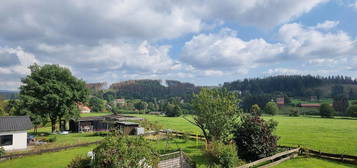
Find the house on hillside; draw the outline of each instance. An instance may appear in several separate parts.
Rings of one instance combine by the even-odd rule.
[[[27,116],[0,116],[0,146],[4,148],[6,150],[11,150],[26,149],[27,147],[27,130],[31,129],[33,126],[31,121],[29,117]]]
[[[78,104],[78,107],[80,111],[80,113],[90,113],[91,112],[91,108],[87,106],[82,104]]]
[[[278,106],[283,106],[285,104],[285,100],[284,97],[280,97],[276,99],[276,102]]]

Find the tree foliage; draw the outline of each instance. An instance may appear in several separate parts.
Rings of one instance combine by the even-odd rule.
[[[238,164],[240,161],[237,155],[237,149],[235,144],[225,144],[221,142],[217,141],[213,141],[206,152],[208,156],[210,161],[212,162],[211,164],[215,165],[219,165],[219,167],[226,168],[235,168]]]
[[[259,115],[260,117],[261,113],[261,109],[258,104],[256,104],[252,105],[252,107],[250,109],[250,113],[253,115]]]
[[[352,117],[357,117],[357,105],[352,105],[348,108],[347,113]]]
[[[144,165],[150,166],[154,166],[158,164],[159,159],[159,155],[143,137],[135,137],[120,136],[116,137],[109,137],[104,140],[105,141],[93,150],[95,156],[93,162],[93,168],[122,168],[147,167]]]
[[[333,107],[335,110],[337,112],[343,115],[346,115],[346,112],[349,105],[348,99],[344,96],[338,96],[340,97],[335,97],[333,101]]]
[[[231,132],[236,121],[240,114],[240,110],[237,105],[238,105],[239,101],[235,93],[229,92],[225,89],[208,89],[204,88],[199,93],[194,95],[192,100],[193,110],[193,121],[186,119],[201,129],[207,141],[209,142],[212,140],[224,141],[228,141],[232,137]]]
[[[334,110],[332,106],[328,104],[324,103],[325,104],[321,104],[319,111],[320,111],[320,116],[324,118],[328,118],[332,117],[332,116],[334,112]]]
[[[90,98],[89,103],[90,108],[91,106],[91,111],[94,112],[103,112],[105,109],[105,101],[95,96],[94,96]]]
[[[85,86],[85,82],[73,76],[69,69],[55,65],[48,65],[40,66],[35,64],[35,65],[30,66],[31,74],[22,80],[23,85],[20,88],[19,101],[18,103],[19,107],[17,111],[35,117],[31,117],[44,121],[50,119],[52,127],[52,133],[56,128],[56,122],[62,119],[79,117],[79,111],[77,105],[78,102],[86,102],[88,94],[88,91]]]
[[[264,110],[264,111],[266,114],[275,115],[276,115],[279,110],[279,109],[276,103],[274,102],[269,102],[265,105]]]
[[[266,121],[258,116],[253,116],[249,115],[241,117],[241,123],[236,125],[234,133],[234,139],[237,145],[238,153],[239,157],[249,161],[254,160],[271,155],[277,150],[277,145],[278,137],[273,135],[274,130],[278,123],[272,120]]]

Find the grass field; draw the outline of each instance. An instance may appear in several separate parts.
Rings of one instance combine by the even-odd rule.
[[[265,116],[264,119],[273,119],[279,122],[277,129],[275,133],[280,137],[279,142],[280,145],[291,146],[300,146],[331,153],[357,155],[357,119],[342,119],[338,118],[334,119],[329,119],[317,117],[306,117],[270,116]],[[198,128],[189,123],[181,117],[168,117],[149,115],[136,115],[157,123],[163,126],[163,127],[185,132],[189,132],[193,133],[200,132]]]
[[[329,160],[313,158],[301,157],[297,157],[297,158],[284,162],[276,166],[273,167],[276,168],[357,168],[357,165],[355,165],[347,164]]]
[[[88,147],[83,147],[66,150],[58,152],[48,153],[43,154],[39,155],[35,155],[6,161],[0,162],[0,168],[65,168],[69,163],[72,159],[79,155],[85,155],[95,147],[93,146],[86,146]]]

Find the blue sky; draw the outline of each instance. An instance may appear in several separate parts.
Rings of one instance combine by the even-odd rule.
[[[41,0],[24,1],[20,0],[1,0],[0,7],[0,89],[16,90],[21,83],[20,79],[29,74],[28,66],[34,63],[41,64],[59,64],[70,69],[74,75],[88,82],[105,82],[109,83],[133,79],[172,79],[194,83],[198,85],[215,85],[234,80],[253,77],[262,77],[274,75],[309,74],[326,76],[331,75],[344,75],[356,77],[357,65],[357,0],[220,0],[193,0],[109,0],[104,3],[100,0],[86,1],[55,0],[51,1]]]

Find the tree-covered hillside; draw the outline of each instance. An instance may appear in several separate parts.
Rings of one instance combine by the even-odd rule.
[[[239,80],[231,82],[224,83],[223,87],[227,88],[229,90],[235,90],[239,91],[244,95],[251,94],[255,95],[266,94],[273,94],[282,93],[292,97],[305,97],[309,96],[326,97],[331,97],[331,91],[334,86],[338,85],[343,87],[344,94],[357,96],[357,80],[350,78],[352,77],[338,76],[332,76],[326,77],[306,75],[284,75],[280,76],[275,76],[264,78],[258,78]]]
[[[111,84],[110,89],[113,94],[114,92],[114,97],[119,98],[133,99],[137,99],[152,100],[153,98],[160,99],[166,99],[172,97],[180,97],[184,99],[190,99],[193,93],[195,93],[200,89],[194,85],[190,83],[185,83],[177,81],[171,80],[166,80],[164,84],[162,80],[131,80],[129,81]]]

